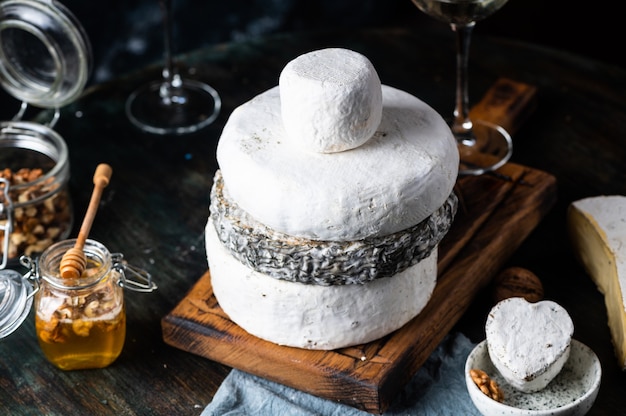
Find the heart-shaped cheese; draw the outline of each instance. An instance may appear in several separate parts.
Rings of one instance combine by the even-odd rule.
[[[574,328],[571,318],[563,307],[552,301],[543,301],[536,303],[530,303],[520,296],[503,300],[494,306],[488,316],[485,328],[489,355],[493,363],[505,380],[515,388],[524,392],[535,392],[544,388],[561,370],[569,356],[571,340]]]

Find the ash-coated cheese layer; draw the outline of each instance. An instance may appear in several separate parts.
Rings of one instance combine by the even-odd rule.
[[[534,392],[542,390],[558,375],[569,357],[571,341],[574,329],[573,323],[565,308],[552,301],[541,301],[533,304],[520,297],[512,297],[504,300],[495,305],[489,313],[485,327],[487,345],[490,358],[497,369],[509,384],[522,392]]]
[[[252,335],[277,344],[307,349],[328,350],[366,343],[380,338],[403,326],[420,312],[428,302],[436,283],[437,263],[437,251],[433,250],[432,254],[420,262],[391,278],[378,279],[363,285],[344,285],[322,286],[279,280],[247,268],[240,262],[221,244],[211,221],[206,225],[206,248],[213,290],[219,304],[230,319]]]
[[[429,256],[450,228],[457,208],[457,197],[452,193],[444,204],[426,219],[410,229],[386,236],[346,242],[321,241],[298,238],[276,232],[257,222],[228,198],[227,191],[219,170],[215,176],[211,194],[210,217],[217,231],[221,242],[235,258],[252,269],[278,279],[304,283],[323,285],[346,284],[362,284],[376,279],[393,276]]]
[[[380,122],[382,114],[382,99],[381,82],[371,62],[364,56],[354,51],[340,48],[327,48],[304,54],[289,62],[280,74],[279,82],[282,116],[287,138],[296,146],[309,151],[327,153],[344,151],[360,146],[372,137]]]
[[[225,126],[218,145],[217,158],[230,197],[254,219],[278,232],[314,240],[345,241],[387,235],[407,229],[421,222],[443,204],[451,193],[457,178],[459,158],[454,138],[444,120],[429,106],[417,98],[403,91],[382,85],[383,108],[381,122],[373,137],[357,148],[337,153],[308,152],[289,144],[282,122],[279,87],[272,88],[234,110]]]
[[[617,195],[596,196],[574,201],[569,207],[567,214],[567,223],[571,241],[575,252],[588,273],[604,297],[608,318],[608,323],[618,363],[622,370],[626,370],[626,196]]]

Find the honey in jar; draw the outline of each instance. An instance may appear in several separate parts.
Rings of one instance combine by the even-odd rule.
[[[79,278],[69,279],[60,277],[59,268],[61,259],[67,250],[73,247],[75,240],[64,240],[52,246],[42,254],[39,260],[40,287],[35,296],[35,323],[38,342],[46,358],[53,364],[63,370],[70,370],[106,367],[115,361],[121,353],[124,343],[126,331],[126,317],[123,292],[123,269],[114,266],[111,255],[105,246],[93,240],[87,240],[84,247],[87,263],[87,267]]]

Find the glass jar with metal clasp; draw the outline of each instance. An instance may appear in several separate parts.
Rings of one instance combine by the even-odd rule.
[[[34,303],[35,329],[40,347],[48,361],[63,370],[102,368],[114,362],[122,351],[126,333],[126,312],[123,289],[139,292],[153,292],[157,287],[150,274],[144,270],[127,264],[120,253],[112,253],[102,244],[94,240],[87,239],[83,248],[88,265],[80,277],[71,279],[61,277],[60,270],[61,259],[68,249],[74,247],[76,239],[69,239],[54,244],[44,251],[36,261],[26,256],[21,257],[21,262],[28,270],[23,276],[14,270],[0,270],[0,338],[7,336],[18,328],[28,314],[30,308]]]
[[[68,148],[63,138],[53,130],[60,116],[60,108],[73,101],[83,92],[92,68],[92,53],[89,39],[75,16],[62,4],[53,0],[2,0],[0,4],[0,83],[4,90],[21,102],[21,108],[11,120],[0,122],[0,269],[17,264],[22,255],[30,256],[41,252],[53,243],[67,238],[73,225],[73,210],[68,188],[70,174]],[[23,120],[29,106],[50,110],[49,120],[42,123]]]

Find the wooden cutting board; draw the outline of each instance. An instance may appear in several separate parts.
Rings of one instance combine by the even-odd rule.
[[[163,341],[175,347],[329,400],[343,403],[371,413],[380,414],[386,410],[396,395],[417,371],[467,309],[478,291],[486,286],[554,204],[556,196],[556,182],[553,176],[541,171],[510,163],[491,174],[459,178],[456,189],[459,200],[459,209],[452,228],[439,246],[438,281],[429,303],[419,315],[400,329],[379,340],[367,344],[330,351],[314,351],[276,345],[250,335],[230,320],[220,307],[213,295],[209,271],[202,275],[190,291],[169,314],[162,319]],[[499,98],[500,102],[517,103],[515,112],[499,111],[501,120],[514,130],[511,118],[522,110],[518,100]],[[529,90],[521,85],[524,95]],[[491,89],[485,99],[493,96]]]

